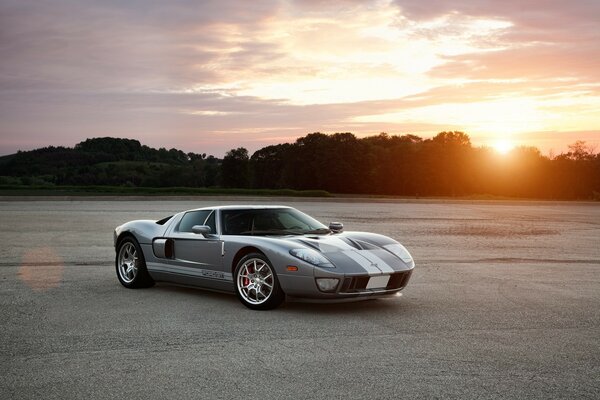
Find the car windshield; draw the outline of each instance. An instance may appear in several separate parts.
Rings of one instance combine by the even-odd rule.
[[[292,235],[315,234],[325,234],[331,232],[328,228],[313,218],[297,210],[289,208],[275,208],[271,209],[222,210],[221,215],[222,220],[223,234],[228,235]]]

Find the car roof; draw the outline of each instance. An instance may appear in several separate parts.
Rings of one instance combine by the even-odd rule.
[[[191,211],[208,210],[249,210],[272,209],[291,209],[292,207],[280,205],[225,205],[221,206],[217,206],[205,207],[187,210],[185,212]]]

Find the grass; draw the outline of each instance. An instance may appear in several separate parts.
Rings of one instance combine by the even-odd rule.
[[[306,197],[332,197],[328,191],[320,190],[265,189],[208,188],[172,187],[163,187],[159,188],[149,187],[101,186],[64,186],[42,185],[0,185],[0,196],[87,196],[91,195],[100,196],[154,196],[211,195],[273,196]]]

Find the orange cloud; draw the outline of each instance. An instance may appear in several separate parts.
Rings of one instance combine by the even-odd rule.
[[[598,132],[600,128],[599,106],[600,2],[581,0],[565,1],[397,0],[325,2],[272,0],[247,6],[242,0],[146,2],[73,2],[58,0],[47,4],[8,0],[0,4],[0,24],[3,28],[0,71],[0,153],[48,145],[72,145],[88,137],[109,135],[136,138],[147,144],[221,155],[232,147],[246,146],[250,148],[313,131],[352,131],[360,135],[382,132],[433,135],[441,130],[466,130],[476,145],[496,136],[527,137],[528,132],[544,144],[567,136],[563,132]]]

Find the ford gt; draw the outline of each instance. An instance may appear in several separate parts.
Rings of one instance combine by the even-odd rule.
[[[342,223],[333,222],[326,226],[315,219],[293,208],[284,206],[215,206],[184,211],[159,220],[139,220],[128,222],[116,228],[114,232],[116,274],[121,284],[128,288],[150,287],[156,282],[164,282],[218,291],[234,293],[247,308],[259,310],[273,309],[286,300],[300,299],[310,301],[348,301],[383,297],[396,294],[407,285],[415,264],[413,258],[403,245],[391,238],[379,234],[362,232],[344,232]]]

